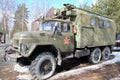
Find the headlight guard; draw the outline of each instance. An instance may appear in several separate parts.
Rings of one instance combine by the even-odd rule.
[[[28,49],[27,45],[21,43],[20,46],[20,51],[24,53],[25,53],[29,50]]]

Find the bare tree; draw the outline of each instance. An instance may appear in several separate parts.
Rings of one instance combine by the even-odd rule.
[[[35,20],[39,18],[41,14],[41,9],[39,3],[39,1],[37,0],[33,0],[33,3],[32,1],[31,6],[29,10],[29,16],[28,23],[28,27],[29,31],[33,30],[34,31],[36,26],[32,25],[35,24]]]
[[[32,20],[32,25],[31,25],[31,28],[33,30],[36,31],[36,30],[39,30],[39,28],[42,20],[40,20],[41,19],[42,19],[41,16],[44,16],[45,19],[47,14],[46,14],[51,7],[50,6],[50,1],[49,0],[41,0],[41,1],[40,0],[34,0],[31,7],[31,5],[30,16],[31,17],[29,22],[30,23],[31,20]],[[40,1],[40,4],[39,4]],[[39,20],[38,20],[39,19]]]
[[[8,25],[10,20],[12,19],[9,19],[13,17],[13,14],[15,10],[15,3],[16,5],[15,0],[0,0],[0,8],[2,12],[3,20],[3,27],[4,31],[3,29],[4,37],[4,41],[5,43],[6,34],[10,33],[9,32],[9,27],[8,29],[9,25]]]
[[[33,19],[36,19],[40,17],[41,13],[41,11],[38,0],[34,0],[31,12],[32,12],[33,16],[32,15]]]
[[[41,10],[43,17],[44,15],[46,19],[46,15],[47,11],[52,7],[50,7],[50,3],[49,0],[42,0],[41,3]]]

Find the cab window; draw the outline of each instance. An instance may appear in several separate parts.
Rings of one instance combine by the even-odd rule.
[[[96,19],[95,18],[91,18],[90,23],[91,26],[95,26],[96,24]]]
[[[110,28],[111,25],[109,21],[107,21],[106,26],[108,28]]]
[[[62,23],[61,26],[61,31],[64,32],[69,32],[70,30],[70,25],[67,23]]]
[[[101,20],[99,22],[99,28],[104,28],[104,22],[105,21]]]

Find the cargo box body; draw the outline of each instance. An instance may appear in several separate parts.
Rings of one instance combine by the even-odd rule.
[[[76,12],[78,12],[75,20],[74,25],[76,28],[77,32],[75,36],[76,48],[94,47],[99,46],[113,45],[115,44],[116,30],[116,26],[114,21],[108,18],[104,17],[101,16],[96,14],[81,10],[76,10]]]

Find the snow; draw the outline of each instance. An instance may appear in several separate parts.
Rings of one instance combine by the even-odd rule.
[[[110,79],[111,80],[120,80],[120,77],[118,77]]]
[[[28,75],[29,71],[28,67],[21,67],[20,65],[16,64],[14,67],[14,71],[20,72],[19,73],[19,75],[17,77],[18,80],[32,80],[32,77],[29,73]],[[24,74],[23,75],[23,73],[24,73]]]
[[[16,77],[20,80],[32,80],[32,76],[30,74],[26,75],[25,74],[23,75],[20,74]]]
[[[109,80],[120,80],[120,75],[119,73],[118,77],[116,77]]]
[[[14,67],[14,71],[21,72],[19,73],[29,72],[29,69],[25,67],[21,67],[20,65],[16,64]]]
[[[106,65],[111,64],[118,62],[120,62],[120,53],[118,52],[113,52],[112,55],[115,55],[115,58],[111,60],[106,61],[99,64],[94,65],[81,68],[77,69],[64,72],[60,73],[59,73],[55,75],[51,78],[49,79],[52,80],[65,76],[68,77],[73,75],[80,74],[86,72],[90,70],[95,70],[100,68]],[[22,67],[17,64],[16,64],[14,68],[15,71],[19,72],[19,75],[16,77],[20,80],[31,80],[32,78],[33,77],[29,74],[25,75],[27,74],[22,75],[20,74],[25,72],[29,73],[29,71],[28,67]],[[112,79],[110,80],[116,80],[116,78]]]

